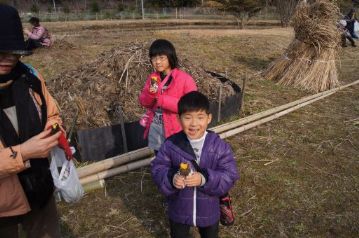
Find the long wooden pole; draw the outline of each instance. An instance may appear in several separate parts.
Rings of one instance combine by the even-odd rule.
[[[326,97],[335,93],[331,92],[330,94],[326,94],[319,97],[305,102],[288,109],[267,117],[239,127],[219,134],[221,138],[226,138],[247,130],[273,120],[289,113],[300,108]],[[142,160],[141,160],[121,166],[117,168],[114,168],[95,174],[80,179],[80,181],[83,185],[97,180],[102,179],[133,170],[150,164],[150,161],[154,158],[147,158]]]
[[[226,138],[234,135],[257,126],[280,117],[300,108],[319,100],[331,95],[338,91],[343,89],[354,85],[359,84],[359,80],[355,81],[355,82],[324,92],[315,95],[320,95],[316,97],[311,96],[306,98],[312,98],[309,100],[302,100],[303,102],[299,104],[285,110],[280,111],[276,111],[266,118],[260,117],[261,119],[240,127],[234,127],[228,123],[226,128],[235,128],[230,130],[225,130],[221,128],[216,132],[220,134],[221,138]],[[127,169],[132,168],[137,169],[139,164],[142,164],[142,161],[147,161],[144,166],[149,164],[148,160],[152,158],[145,158],[144,160],[138,160],[145,157],[139,157],[136,152],[137,157],[135,157],[138,161],[116,168],[109,169],[103,172],[97,173],[88,173],[87,167],[91,165],[80,168],[87,173],[83,172],[81,177],[79,173],[81,183],[84,184],[94,181],[97,179],[101,179],[116,175],[118,171],[121,173],[131,171]],[[105,169],[99,170],[97,169],[102,168],[106,168],[110,163],[119,165],[131,161],[130,156],[124,154],[117,157],[122,157],[126,162],[118,161],[120,160],[113,159],[109,161],[103,161],[96,163],[99,166],[93,166],[92,171],[102,171]],[[236,126],[239,120],[235,124]],[[130,154],[130,152],[126,154]]]
[[[85,166],[78,169],[78,175],[80,178],[102,171],[133,161],[149,156],[153,153],[150,149],[146,147],[141,149],[124,154],[110,158]],[[298,104],[312,99],[318,97],[318,94],[303,98],[287,104],[270,109],[260,113],[256,114],[231,122],[211,128],[214,132],[219,133],[232,129],[259,119],[280,111],[291,107]],[[319,93],[319,97],[320,96],[328,92]]]
[[[123,164],[143,158],[151,156],[153,152],[150,148],[146,147],[138,150],[133,151],[101,161],[93,163],[83,167],[77,169],[77,171],[79,178],[81,178],[103,171],[107,170],[111,168],[116,167]]]
[[[314,102],[322,99],[330,95],[334,94],[334,92],[331,92],[333,93],[323,95],[317,98],[315,98],[309,101],[302,103],[283,111],[281,111],[272,115],[253,122],[225,132],[219,134],[221,138],[226,138],[247,130],[257,126],[273,120],[278,118],[298,109]]]
[[[150,157],[152,158],[147,158],[121,166],[114,168],[98,173],[79,179],[82,185],[90,183],[98,180],[103,179],[126,172],[130,171],[149,165],[151,161],[155,157]]]
[[[273,114],[287,109],[299,104],[327,94],[332,94],[330,93],[335,92],[354,85],[359,83],[359,80],[355,81],[355,82],[335,88],[319,93],[309,96],[300,99],[287,104],[282,105],[262,112],[231,122],[227,123],[211,128],[214,132],[219,133],[229,130],[248,123],[265,117]]]

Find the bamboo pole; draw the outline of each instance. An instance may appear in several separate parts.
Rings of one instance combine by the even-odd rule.
[[[99,179],[101,180],[97,180],[84,184],[83,188],[85,193],[88,193],[94,190],[101,189],[105,187],[105,180],[103,179]]]
[[[304,101],[304,102],[292,107],[277,113],[272,114],[269,116],[263,119],[252,122],[241,127],[235,128],[222,133],[220,133],[221,138],[226,138],[232,136],[236,134],[252,128],[269,121],[273,120],[289,113],[300,108],[319,100],[320,100],[333,94],[338,91],[354,85],[359,84],[359,80],[355,81],[355,82],[342,86],[329,90],[325,93],[318,93],[321,94],[321,95],[312,99],[308,101]],[[228,125],[232,128],[233,128],[233,125]]]
[[[273,120],[289,113],[300,108],[333,94],[335,93],[333,91],[332,93],[323,95],[321,97],[315,98],[311,100],[298,105],[270,116],[240,127],[221,133],[220,136],[222,138],[226,138],[247,130],[257,126]],[[114,168],[80,179],[80,181],[83,185],[97,180],[102,179],[133,170],[150,164],[150,161],[154,158],[146,158],[146,159],[127,164],[123,166],[117,167],[119,168]]]
[[[278,118],[298,109],[314,102],[322,99],[335,93],[336,92],[332,92],[328,94],[326,94],[321,96],[297,105],[286,110],[282,111],[279,112],[269,116],[253,122],[227,131],[220,134],[221,139],[229,137],[252,128],[260,125]]]
[[[319,100],[331,95],[338,91],[354,85],[359,84],[359,80],[355,81],[355,82],[320,93],[295,101],[296,102],[303,102],[289,108],[285,105],[293,104],[294,102],[277,107],[277,110],[271,109],[261,113],[229,123],[225,124],[225,127],[219,126],[211,129],[220,135],[221,138],[226,138],[234,135],[257,126],[280,117],[300,108]],[[138,160],[147,156],[146,149],[152,151],[147,147],[133,152],[134,155],[131,156],[132,152],[115,157],[80,168],[82,172],[79,175],[81,183],[84,184],[94,181],[97,179],[102,179],[125,172],[142,167],[143,166],[137,167],[140,165],[147,166],[152,158],[147,158],[140,160]],[[121,166],[117,168],[112,168],[131,161],[137,159],[138,161]],[[246,123],[250,123],[246,125],[238,127],[238,125],[242,125]],[[87,168],[91,166],[91,172],[89,168]],[[141,157],[141,152],[144,155]],[[282,110],[278,110],[280,107]],[[257,121],[253,120],[261,119]],[[262,118],[266,116],[269,117]]]
[[[114,168],[101,172],[85,177],[80,179],[81,184],[84,185],[92,182],[110,177],[126,172],[130,171],[149,165],[150,163],[154,158],[155,157],[151,157],[149,158],[145,158],[145,159]]]
[[[335,92],[354,85],[359,83],[359,80],[355,81],[355,82],[345,85],[329,90],[309,96],[300,99],[287,104],[282,105],[262,112],[253,115],[237,120],[227,123],[211,128],[214,132],[219,133],[226,131],[251,122],[265,117],[273,114],[287,109],[299,104],[327,94],[332,94],[330,93]]]
[[[77,171],[79,178],[81,178],[103,171],[107,170],[111,168],[116,167],[123,164],[143,158],[151,156],[153,152],[150,148],[146,147],[133,151],[101,161],[94,163],[88,165],[77,169]]]
[[[146,157],[150,156],[152,152],[148,147],[141,149],[107,159],[102,161],[96,162],[86,166],[82,167],[77,170],[79,178],[82,178],[95,173],[102,171],[133,161]],[[267,116],[303,102],[310,100],[326,93],[328,91],[309,96],[284,105],[273,108],[260,113],[255,114],[238,120],[221,125],[211,128],[214,132],[219,133],[226,131],[251,122],[255,120],[260,119]]]

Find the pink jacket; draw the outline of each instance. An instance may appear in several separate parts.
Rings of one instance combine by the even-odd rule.
[[[192,91],[196,91],[197,87],[192,77],[188,74],[176,68],[171,71],[172,79],[167,89],[163,90],[162,91],[163,87],[169,78],[168,76],[160,83],[158,88],[157,93],[154,94],[149,92],[150,85],[151,81],[151,77],[157,77],[160,81],[160,74],[157,72],[150,74],[146,81],[145,85],[141,92],[139,96],[139,101],[141,105],[148,109],[146,113],[149,116],[144,135],[144,138],[147,138],[150,126],[152,122],[154,116],[154,112],[159,106],[163,112],[163,118],[165,134],[165,138],[166,138],[180,131],[181,129],[180,123],[178,122],[177,115],[178,110],[177,105],[180,98],[187,93]]]
[[[43,46],[47,46],[47,47],[51,46],[51,39],[50,34],[49,34],[47,29],[46,28],[42,26],[37,26],[39,27],[33,27],[31,33],[28,34],[28,37],[31,39],[35,40],[39,40]]]

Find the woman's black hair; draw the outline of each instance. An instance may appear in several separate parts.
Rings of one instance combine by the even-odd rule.
[[[156,39],[151,45],[149,51],[149,57],[151,58],[160,55],[166,55],[168,59],[171,69],[178,67],[178,59],[177,57],[175,48],[171,42],[167,40],[163,39]]]
[[[178,103],[178,112],[179,116],[187,112],[201,111],[205,111],[208,114],[210,114],[210,110],[209,112],[210,107],[208,98],[203,94],[197,91],[193,91],[188,93],[181,97]]]
[[[29,23],[33,25],[34,26],[39,26],[40,22],[39,18],[35,17],[31,17],[29,20]]]

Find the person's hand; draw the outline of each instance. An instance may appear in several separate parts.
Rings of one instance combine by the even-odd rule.
[[[184,189],[185,187],[185,178],[182,176],[178,174],[175,174],[174,179],[173,177],[173,182],[174,186],[178,189]]]
[[[149,89],[149,92],[154,94],[158,92],[157,91],[158,87],[154,87],[151,85]]]
[[[32,158],[47,158],[52,148],[56,146],[58,143],[58,139],[61,133],[61,131],[60,131],[53,135],[50,135],[52,129],[48,129],[31,138],[20,145],[21,153],[22,156],[24,161],[25,161]]]
[[[202,177],[200,173],[196,172],[195,172],[191,174],[186,177],[184,181],[186,186],[191,187],[195,187],[200,186],[202,181]]]
[[[24,28],[23,32],[27,35],[29,35],[31,32],[26,28]]]

